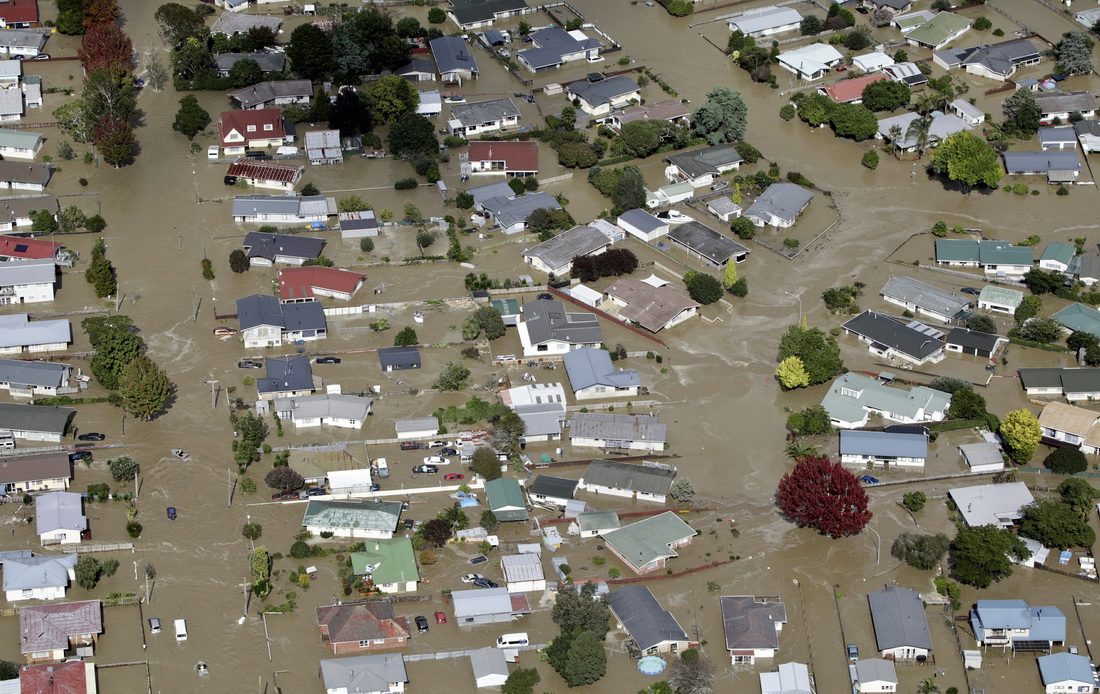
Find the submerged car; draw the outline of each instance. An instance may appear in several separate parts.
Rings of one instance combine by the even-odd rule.
[[[340,364],[342,359],[335,357],[324,357],[316,359],[315,364]]]
[[[101,433],[93,432],[82,434],[77,437],[79,441],[101,441],[105,440],[105,435]]]
[[[862,482],[869,484],[877,484],[880,480],[870,475],[863,475],[858,479]]]
[[[425,465],[436,465],[438,466],[449,465],[450,461],[442,456],[428,456],[422,459]]]
[[[461,576],[461,581],[465,583],[472,583],[477,580],[485,578],[482,574],[472,573]]]
[[[166,511],[168,519],[173,521],[177,519],[177,511],[175,507],[167,507]]]
[[[222,326],[214,329],[212,335],[220,337],[236,335],[239,330],[229,327]]]
[[[257,361],[251,360],[242,360],[238,362],[238,368],[255,369],[263,368],[263,363]]]
[[[444,475],[444,481],[456,480],[460,480],[464,479],[464,475],[461,473],[452,473]]]
[[[412,471],[415,473],[434,474],[438,472],[437,466],[431,465],[418,465],[413,467]]]
[[[415,622],[419,633],[427,632],[429,628],[427,620],[424,616],[415,616]]]
[[[489,579],[483,577],[474,581],[473,585],[483,588],[495,588],[499,587],[498,584]]]

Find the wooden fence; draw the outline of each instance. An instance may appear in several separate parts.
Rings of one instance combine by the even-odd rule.
[[[600,309],[590,306],[559,290],[549,286],[547,291],[557,297],[561,299],[572,303],[607,319],[624,328],[660,345],[667,348],[668,346],[664,341],[645,330],[629,324],[616,317],[611,315]]]
[[[728,564],[734,563],[735,560],[724,560],[692,568],[676,573],[668,573],[607,580],[606,584],[613,585],[626,584],[658,580],[675,578],[684,576]]]
[[[120,551],[127,550],[134,551],[134,546],[132,542],[121,543],[88,545],[79,545],[62,547],[61,552],[67,554],[88,553],[97,552]]]

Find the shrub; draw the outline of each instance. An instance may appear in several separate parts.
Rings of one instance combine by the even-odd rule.
[[[1044,459],[1043,466],[1058,474],[1073,474],[1085,471],[1088,466],[1087,458],[1079,449],[1068,447],[1063,447],[1055,450]]]
[[[790,121],[795,117],[796,113],[796,107],[792,104],[788,103],[781,108],[779,114],[782,119],[786,121]]]
[[[1002,28],[997,27],[999,28],[994,29],[992,33],[995,36],[1002,37],[1006,34],[1005,33]]]
[[[310,546],[304,541],[299,540],[294,542],[291,546],[289,553],[291,557],[299,559],[310,557],[311,551]]]
[[[864,154],[861,160],[861,164],[865,167],[871,170],[875,170],[879,164],[880,160],[879,156],[876,150],[872,149]]]
[[[945,555],[950,545],[950,540],[944,534],[928,535],[906,532],[901,535],[896,539],[891,548],[891,555],[904,561],[915,568],[926,570],[932,570]]]
[[[750,220],[744,217],[737,217],[731,223],[731,230],[740,238],[746,240],[751,240],[755,235],[755,226]]]
[[[926,495],[920,491],[904,493],[903,498],[903,505],[909,510],[915,512],[922,510],[927,501]]]
[[[142,524],[136,521],[129,521],[126,526],[127,534],[132,538],[136,538],[140,537],[143,528]]]
[[[360,239],[360,251],[364,253],[369,253],[373,251],[375,247],[374,241],[370,237],[365,237]]]
[[[1019,195],[1025,195],[1029,192],[1029,188],[1026,184],[1022,183],[1018,183],[1013,185],[1012,190],[1014,194]]]
[[[413,177],[408,177],[395,181],[394,186],[395,190],[406,190],[415,189],[418,185],[417,179]]]
[[[972,26],[974,30],[979,31],[984,31],[990,29],[992,26],[992,22],[986,17],[982,16],[975,20]]]
[[[749,164],[756,163],[762,155],[759,150],[749,143],[745,141],[741,141],[735,145],[735,149],[745,162]]]
[[[1069,189],[1063,185],[1058,188],[1055,195],[1062,196],[1069,196]]]

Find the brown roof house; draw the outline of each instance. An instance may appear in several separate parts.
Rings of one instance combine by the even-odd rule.
[[[356,604],[336,605],[315,608],[322,639],[335,654],[353,653],[368,650],[380,650],[406,647],[410,635],[408,621],[405,617],[394,617],[392,602],[373,601]]]
[[[84,657],[93,655],[94,645],[103,629],[101,604],[98,600],[23,607],[19,613],[21,651],[29,664],[64,660],[68,654]]]
[[[663,329],[672,327],[695,316],[700,304],[664,286],[655,286],[642,280],[629,277],[616,280],[604,293],[613,304],[621,307],[618,313],[620,318],[637,323],[647,330],[655,333]]]
[[[66,453],[49,453],[41,455],[16,456],[0,458],[0,494],[20,496],[28,491],[63,491],[67,489],[72,476],[71,463]]]

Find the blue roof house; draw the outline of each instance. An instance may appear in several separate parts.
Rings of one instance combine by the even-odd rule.
[[[897,433],[873,431],[842,430],[839,434],[841,463],[865,466],[889,467],[894,466],[915,469],[923,469],[928,454],[928,438],[925,434],[915,433]]]
[[[1089,659],[1082,655],[1066,653],[1059,653],[1042,656],[1037,659],[1043,686],[1049,694],[1068,692],[1094,692],[1096,687],[1096,678]]]

